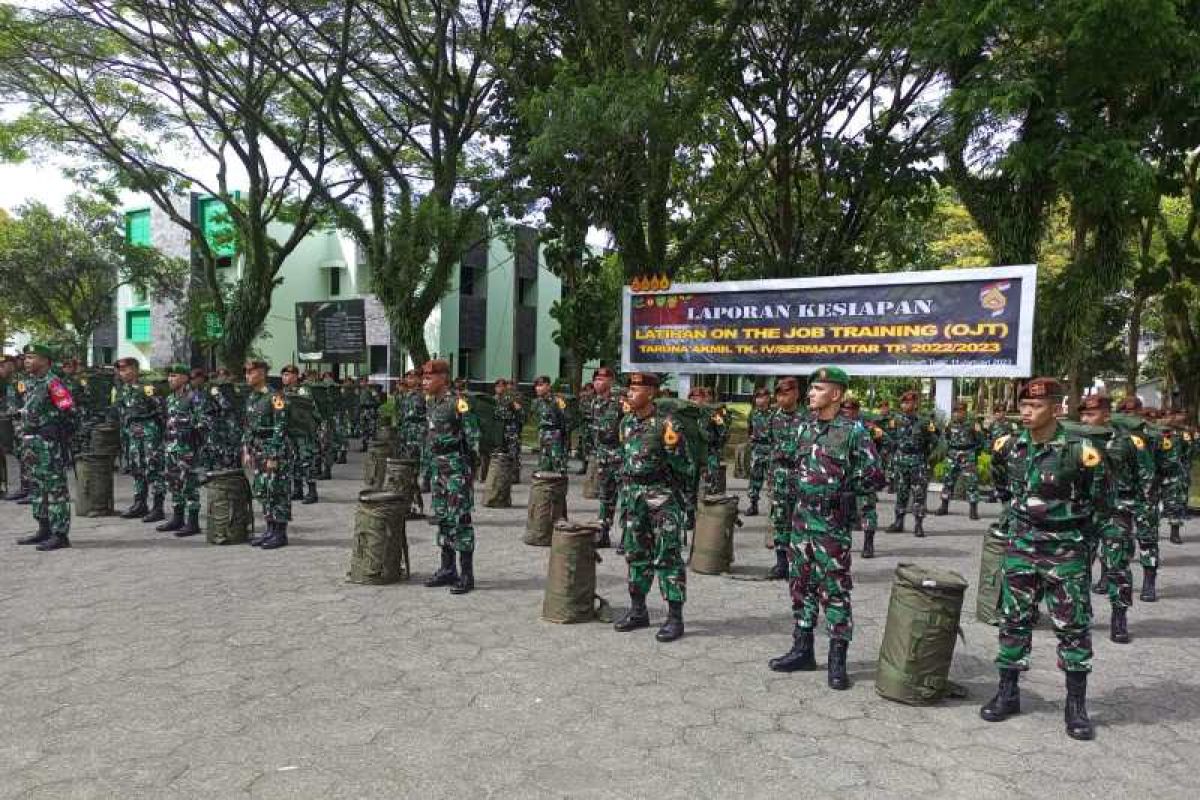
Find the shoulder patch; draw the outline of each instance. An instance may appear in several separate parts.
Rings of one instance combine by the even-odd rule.
[[[663,440],[666,445],[670,447],[673,447],[678,444],[680,436],[675,430],[672,421],[668,420],[664,429]]]
[[[115,403],[117,396],[117,390],[115,386],[110,391],[110,403]]]
[[[1082,449],[1081,454],[1081,463],[1086,467],[1091,468],[1100,464],[1101,460],[1101,456],[1098,450],[1090,445],[1085,444]]]
[[[307,388],[306,387],[302,387],[298,390],[298,394],[302,396],[308,396],[309,392]]]
[[[16,387],[18,392],[23,393],[27,390],[24,381],[17,381]]]
[[[1173,447],[1173,443],[1171,437],[1165,435],[1161,442],[1161,449],[1165,451],[1170,451]]]
[[[1007,443],[1010,438],[1010,435],[1003,435],[996,440],[993,444],[993,452],[1000,452],[1004,447]]]
[[[871,430],[872,437],[875,439],[879,439],[882,438],[884,434],[882,429],[872,425]]]
[[[276,411],[280,411],[284,409],[286,405],[286,402],[282,394],[278,394],[273,398],[272,405]]]
[[[80,379],[80,385],[85,388],[88,384],[88,379],[85,377]]]
[[[894,429],[896,426],[896,422],[894,419],[890,420],[889,421],[889,428]]]
[[[219,396],[220,392],[219,387],[213,386],[210,390],[210,394],[214,397]]]
[[[457,401],[456,405],[456,409],[459,414],[464,414],[469,412],[470,408],[469,404],[465,398],[460,397]]]
[[[935,423],[931,422],[927,425],[927,430],[930,432],[936,432],[937,429]]]
[[[561,410],[566,410],[566,402],[560,397],[556,399],[556,403],[557,407]]]
[[[145,396],[150,397],[154,397],[154,387],[151,385],[144,385],[143,390]]]
[[[1141,437],[1137,435],[1131,435],[1130,439],[1134,445],[1139,451],[1145,448],[1145,440]]]

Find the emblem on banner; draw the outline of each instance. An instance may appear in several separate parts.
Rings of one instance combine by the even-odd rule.
[[[979,297],[981,306],[991,312],[991,317],[1000,316],[1007,307],[1007,297],[1006,293],[1011,287],[1011,281],[1001,281],[987,284],[980,289]]]

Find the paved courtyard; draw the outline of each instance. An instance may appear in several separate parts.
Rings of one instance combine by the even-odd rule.
[[[1035,634],[1034,668],[1022,683],[1024,714],[1003,724],[983,724],[976,711],[994,690],[995,629],[975,621],[972,584],[952,676],[970,690],[970,699],[917,709],[878,698],[872,683],[894,566],[902,561],[953,568],[976,583],[982,531],[997,509],[984,505],[984,522],[968,523],[963,503],[947,518],[929,518],[927,539],[880,533],[875,561],[855,560],[856,637],[850,651],[851,691],[830,692],[823,672],[777,675],[765,663],[790,645],[790,612],[783,583],[758,580],[773,559],[762,546],[766,517],[750,518],[738,533],[735,576],[690,575],[686,638],[669,646],[655,643],[652,629],[622,636],[603,623],[557,626],[539,620],[548,550],[522,545],[528,485],[515,486],[512,510],[477,509],[478,591],[463,598],[420,586],[437,559],[427,524],[410,521],[409,539],[418,573],[408,583],[372,588],[345,583],[360,465],[354,460],[321,487],[323,503],[298,509],[288,549],[271,552],[176,539],[139,522],[75,519],[70,551],[42,554],[7,542],[31,530],[27,507],[0,503],[0,798],[49,798],[750,797],[1195,797],[1200,756],[1200,524],[1190,523],[1183,547],[1164,542],[1160,603],[1134,606],[1130,646],[1107,641],[1107,603],[1101,603],[1090,705],[1098,740],[1074,743],[1062,731],[1063,677],[1054,668],[1053,635],[1045,623]],[[604,550],[598,590],[620,609],[626,605],[622,560]],[[573,516],[595,516],[596,502],[581,499],[574,477],[569,505]],[[130,502],[130,482],[118,483],[118,507]],[[656,626],[665,612],[657,596],[651,606]],[[881,520],[891,520],[890,496],[882,497]]]

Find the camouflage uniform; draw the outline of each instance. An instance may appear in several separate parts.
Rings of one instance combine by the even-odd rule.
[[[567,431],[566,403],[562,398],[552,395],[546,398],[537,397],[533,401],[533,412],[537,420],[539,443],[539,452],[537,464],[537,471],[565,473],[567,469],[566,441]]]
[[[117,406],[121,427],[129,433],[129,466],[134,479],[135,491],[135,503],[145,504],[149,492],[154,496],[156,506],[160,503],[165,491],[163,475],[163,433],[162,422],[165,406],[163,399],[157,395],[155,388],[151,383],[139,381],[130,384],[121,383],[115,390]]]
[[[756,408],[750,414],[748,423],[750,444],[750,460],[748,497],[752,506],[756,508],[766,477],[771,458],[771,422],[773,409],[760,410]]]
[[[291,519],[291,447],[288,436],[287,401],[283,393],[274,393],[265,387],[259,391],[252,390],[246,404],[242,445],[247,448],[253,462],[254,475],[252,484],[253,494],[262,504],[265,520],[270,524],[287,524]],[[268,460],[275,460],[275,468],[269,472],[265,466]]]
[[[979,503],[977,464],[981,450],[984,445],[984,435],[981,425],[967,420],[958,421],[952,420],[945,427],[944,435],[946,440],[947,450],[941,495],[942,506],[947,507],[952,498],[954,489],[960,477],[965,475],[967,484],[966,493],[968,503],[973,507]]]
[[[1006,419],[1002,421],[991,421],[986,429],[987,439],[986,445],[989,452],[991,451],[996,441],[1003,437],[1019,432],[1017,426]],[[991,487],[988,492],[988,502],[996,502],[995,482],[993,477]]]
[[[353,387],[334,384],[337,388],[336,395],[337,419],[334,432],[335,463],[342,464],[347,463],[348,440],[353,436],[357,418],[357,397]]]
[[[20,430],[22,438],[21,457],[25,472],[29,476],[32,516],[44,530],[48,524],[48,533],[66,542],[70,528],[70,501],[66,471],[70,462],[70,438],[76,426],[76,410],[73,398],[66,386],[54,373],[48,372],[39,378],[28,374],[23,380],[24,401],[20,412],[21,420]]]
[[[1188,489],[1188,479],[1190,475],[1190,434],[1180,429],[1166,428],[1162,440],[1163,463],[1164,467],[1160,482],[1160,492],[1162,500],[1162,516],[1170,526],[1174,527],[1183,525],[1187,515]]]
[[[773,413],[770,422],[770,450],[772,459],[771,486],[772,505],[770,511],[774,547],[777,553],[786,553],[791,540],[792,518],[798,496],[799,439],[798,435],[808,413],[798,407],[790,412],[778,407]]]
[[[877,508],[879,487],[865,488],[858,495],[856,504],[859,527],[865,532],[875,532],[878,528],[878,517]],[[875,450],[880,474],[886,484],[886,475],[883,470],[882,458],[879,454],[885,435],[883,429],[873,421],[862,419],[857,421],[864,427]],[[866,557],[873,557],[873,547],[867,550]]]
[[[1130,567],[1134,552],[1135,529],[1146,522],[1155,474],[1154,458],[1145,435],[1144,426],[1131,426],[1114,424],[1114,434],[1107,442],[1106,449],[1112,474],[1111,479],[1115,490],[1113,524],[1103,530],[1103,537],[1099,543],[1099,555],[1103,570],[1099,585],[1105,587],[1113,608],[1129,608],[1132,602],[1132,575]]]
[[[166,413],[164,442],[165,482],[170,490],[174,516],[180,519],[186,512],[189,516],[200,514],[200,485],[197,472],[201,443],[207,436],[206,398],[202,393],[185,386],[181,391],[173,392],[166,398]]]
[[[509,391],[502,395],[497,401],[494,413],[496,419],[500,422],[503,432],[503,444],[502,451],[508,454],[511,461],[514,482],[519,482],[520,464],[520,438],[525,419],[525,411],[519,397],[513,392]]]
[[[0,379],[0,416],[11,419],[13,430],[12,454],[20,463],[21,434],[19,428],[19,415],[21,400],[17,392],[15,373],[12,379]],[[6,447],[0,446],[0,487],[7,492],[8,486],[7,455]]]
[[[894,473],[894,463],[895,441],[891,433],[896,429],[894,423],[896,415],[890,410],[885,413],[881,413],[876,416],[875,423],[884,434],[882,438],[877,441],[877,451],[879,455],[882,469],[888,484],[888,491],[894,491],[895,480]]]
[[[307,503],[317,502],[315,484],[320,476],[320,462],[317,436],[322,417],[309,387],[301,385],[284,386],[283,392],[286,398],[289,412],[288,437],[291,448],[293,499],[304,497],[305,483],[308,488]]]
[[[717,407],[709,416],[705,424],[708,442],[706,463],[704,467],[704,479],[706,492],[711,494],[716,492],[717,487],[715,483],[720,467],[725,445],[728,439],[729,429],[726,418],[726,410],[722,407]]]
[[[1160,511],[1163,498],[1163,485],[1167,478],[1176,469],[1175,464],[1174,443],[1163,428],[1147,423],[1145,430],[1155,461],[1155,479],[1152,486],[1150,500],[1145,517],[1137,526],[1136,537],[1139,553],[1139,561],[1144,570],[1157,570],[1159,563]]]
[[[1008,543],[1003,563],[999,652],[996,661],[1001,670],[1027,670],[1032,642],[1032,621],[1039,592],[1045,592],[1058,641],[1058,666],[1066,672],[1088,672],[1091,667],[1092,649],[1090,629],[1091,611],[1088,581],[1090,551],[1097,537],[1118,538],[1120,534],[1111,530],[1110,485],[1105,460],[1100,451],[1059,425],[1053,437],[1045,443],[1034,442],[1029,432],[1000,438],[994,445],[996,485],[1001,499],[1008,503],[1007,529]]]
[[[473,553],[475,548],[475,535],[472,518],[473,502],[473,472],[479,461],[480,425],[466,398],[448,392],[439,397],[426,398],[427,418],[426,441],[433,475],[432,488],[432,512],[438,529],[437,545],[462,553]]]
[[[606,397],[597,396],[593,398],[589,423],[590,436],[592,443],[592,454],[595,461],[595,486],[599,504],[599,517],[605,533],[611,528],[618,499],[617,486],[617,475],[622,463],[620,436],[620,425],[623,414],[620,398],[611,393]]]
[[[211,383],[207,388],[207,396],[204,408],[205,420],[203,427],[206,431],[202,460],[208,470],[226,470],[239,468],[243,428],[243,417],[240,397],[237,393],[237,387],[225,381]]]
[[[423,464],[426,460],[424,448],[427,423],[426,402],[425,397],[420,390],[404,391],[397,401],[397,416],[399,428],[400,456]]]
[[[685,522],[680,487],[691,483],[696,475],[680,425],[673,416],[654,410],[648,417],[641,418],[634,414],[626,414],[619,424],[619,493],[622,512],[622,540],[628,567],[628,581],[630,594],[646,597],[657,574],[663,600],[682,604],[686,599],[686,572],[682,551]]]
[[[379,409],[382,404],[379,392],[371,385],[360,387],[358,394],[359,420],[359,429],[361,434],[363,450],[367,450],[367,444],[375,438],[378,432],[379,420]]]
[[[917,414],[899,413],[889,423],[888,434],[894,445],[893,468],[896,486],[896,506],[897,522],[902,522],[904,513],[911,511],[919,525],[925,516],[929,475],[929,457],[936,445],[938,436],[937,427],[934,422]]]

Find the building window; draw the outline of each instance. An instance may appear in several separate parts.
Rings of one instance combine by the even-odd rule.
[[[126,239],[129,244],[147,247],[151,246],[150,210],[146,209],[129,212],[125,215],[126,225]]]
[[[523,306],[531,308],[536,308],[537,304],[537,282],[536,278],[518,278],[518,303]]]
[[[101,363],[104,365],[109,365],[113,363],[114,357],[114,349],[111,347],[101,347]]]
[[[126,339],[135,343],[149,343],[151,339],[151,318],[149,310],[131,310],[126,312],[125,329]]]
[[[388,348],[386,345],[369,345],[369,371],[371,375],[382,374],[387,374]]]
[[[476,282],[476,271],[466,267],[460,267],[460,294],[474,297]]]
[[[131,286],[132,298],[132,306],[146,306],[148,303],[148,292],[144,287]]]
[[[535,358],[533,353],[518,354],[518,380],[523,383],[531,383],[535,377]]]
[[[336,267],[329,270],[329,294],[332,298],[340,295],[341,287],[341,269]]]

